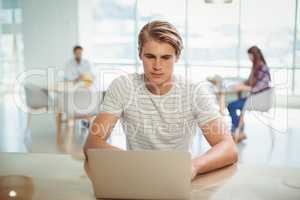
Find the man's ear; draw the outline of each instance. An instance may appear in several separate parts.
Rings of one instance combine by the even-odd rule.
[[[176,55],[175,59],[175,63],[177,63],[180,58],[180,56]]]
[[[142,50],[141,50],[138,55],[139,59],[142,60],[143,53]]]

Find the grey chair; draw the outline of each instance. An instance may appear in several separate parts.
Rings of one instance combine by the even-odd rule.
[[[77,88],[76,90],[68,91],[63,92],[60,96],[61,97],[59,101],[60,107],[60,111],[57,113],[56,120],[58,131],[61,127],[61,122],[62,114],[66,115],[68,119],[81,120],[85,119],[86,120],[91,121],[100,110],[100,108],[103,98],[104,93],[99,91],[91,91],[86,88]]]
[[[33,113],[47,111],[48,109],[48,92],[47,90],[33,84],[25,84],[24,86],[26,102],[27,107],[28,111],[28,115],[27,128],[29,127],[31,120],[31,118]]]
[[[238,138],[238,134],[243,130],[245,124],[244,121],[244,116],[247,110],[248,111],[264,112],[268,112],[274,105],[275,99],[275,89],[272,87],[256,94],[253,94],[248,96],[243,109],[240,116],[240,120],[238,128],[236,129],[235,138]],[[272,148],[274,143],[274,138],[272,134],[271,136]]]
[[[274,101],[275,95],[274,88],[270,88],[270,89],[265,90],[256,94],[250,95],[247,99],[244,106],[243,111],[254,111],[267,112],[272,108]]]

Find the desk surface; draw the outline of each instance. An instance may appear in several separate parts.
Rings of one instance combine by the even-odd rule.
[[[48,154],[30,154],[8,153],[0,153],[0,200],[11,199],[7,195],[18,197],[22,196],[22,199],[53,200],[59,199],[63,200],[67,199],[74,200],[95,199],[93,192],[91,183],[85,174],[82,166],[83,162],[82,158],[68,155]],[[196,180],[191,184],[192,199],[252,199],[300,199],[300,169],[283,167],[264,167],[241,165],[235,165],[206,174],[198,176]]]

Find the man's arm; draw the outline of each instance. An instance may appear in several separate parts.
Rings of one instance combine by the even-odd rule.
[[[84,153],[87,158],[87,150],[91,148],[97,148],[104,149],[102,148],[109,149],[119,149],[116,147],[111,145],[106,142],[111,133],[113,128],[119,119],[118,117],[112,114],[108,113],[100,113],[94,120],[90,129],[90,132],[85,143],[84,148]]]
[[[225,123],[222,118],[218,118],[218,119],[211,121],[200,127],[202,130],[206,139],[212,148],[205,153],[205,154],[193,159],[192,164],[192,180],[198,173],[205,173],[237,162],[238,158],[238,154],[236,146],[229,132]]]
[[[122,150],[106,142],[112,131],[113,128],[119,119],[118,117],[112,114],[108,113],[100,113],[93,122],[91,128],[90,127],[90,132],[85,143],[83,150],[86,159],[85,160],[84,166],[87,173],[89,176],[89,171],[87,165],[88,160],[87,153],[88,149],[95,148],[103,149]]]

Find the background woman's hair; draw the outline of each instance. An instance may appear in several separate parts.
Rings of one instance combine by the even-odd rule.
[[[253,87],[256,83],[258,78],[258,74],[260,70],[261,70],[264,65],[266,66],[267,64],[263,55],[260,49],[256,46],[253,46],[249,48],[247,52],[253,56],[252,67],[251,73],[247,82],[248,82],[249,85]]]
[[[257,67],[260,66],[264,65],[262,64],[266,65],[267,65],[267,64],[263,55],[260,49],[256,46],[253,46],[248,49],[248,54],[254,55],[253,56],[254,60],[253,61],[253,65]]]

